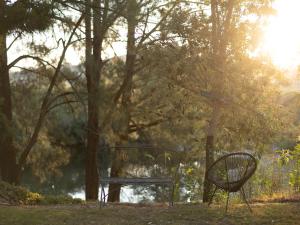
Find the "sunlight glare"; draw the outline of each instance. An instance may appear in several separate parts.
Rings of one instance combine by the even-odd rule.
[[[270,18],[269,23],[264,32],[264,37],[262,47],[263,52],[270,56],[275,65],[285,69],[292,69],[296,67],[300,64],[300,31],[299,27],[300,23],[300,0],[275,0],[274,7],[278,13]]]

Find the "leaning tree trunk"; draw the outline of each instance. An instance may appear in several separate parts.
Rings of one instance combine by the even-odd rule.
[[[111,168],[110,177],[118,177],[122,176],[124,165],[125,160],[124,157],[126,153],[124,150],[117,148],[116,148],[113,155],[113,159]],[[119,184],[109,184],[108,198],[108,202],[120,202],[121,185]],[[121,145],[121,143],[118,143],[117,146]]]
[[[129,128],[131,109],[131,98],[132,84],[132,80],[134,73],[134,66],[136,57],[135,36],[136,20],[137,8],[137,4],[136,0],[128,0],[127,7],[128,34],[127,37],[127,50],[125,70],[125,77],[123,82],[124,88],[122,95],[121,102],[121,110],[124,115],[124,119],[122,124],[119,124],[123,127],[118,131],[118,136],[121,138],[120,143],[128,143],[129,137]],[[115,157],[113,158],[111,170],[111,177],[118,177],[123,173],[124,160],[126,152],[115,148]],[[108,201],[113,202],[120,202],[120,197],[121,185],[117,184],[109,184],[109,192]]]
[[[1,129],[0,138],[0,178],[5,181],[14,184],[19,184],[19,172],[16,161],[16,151],[13,144],[13,138],[12,117],[12,108],[11,91],[9,73],[7,64],[6,35],[5,33],[1,34],[0,32],[0,131]],[[0,3],[0,17],[4,16],[5,1],[1,0]]]

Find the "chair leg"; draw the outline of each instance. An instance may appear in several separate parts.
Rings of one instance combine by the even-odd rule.
[[[228,190],[227,195],[226,206],[225,213],[227,213],[228,207],[229,198],[230,192]]]
[[[210,198],[208,205],[209,206],[212,204],[213,198],[216,192],[217,188],[217,186],[216,186]]]
[[[243,198],[249,209],[251,213],[253,212],[246,198],[246,197],[243,187],[241,187],[241,191]]]

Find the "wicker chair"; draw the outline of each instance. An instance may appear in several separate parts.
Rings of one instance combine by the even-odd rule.
[[[253,175],[257,167],[257,163],[255,158],[249,153],[237,152],[238,153],[233,153],[225,155],[220,158],[213,163],[209,168],[206,173],[206,179],[210,182],[216,186],[210,198],[209,205],[211,204],[214,196],[217,190],[217,189],[221,189],[227,192],[226,211],[227,212],[229,196],[229,192],[235,192],[240,191],[246,204],[251,212],[252,212],[251,208],[247,202],[243,186],[248,179]]]

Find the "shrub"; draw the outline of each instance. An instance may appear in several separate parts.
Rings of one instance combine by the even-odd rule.
[[[33,205],[37,204],[41,204],[44,198],[41,194],[32,192],[28,192],[30,193],[27,193],[26,199],[24,203],[24,204]]]
[[[0,181],[0,201],[1,199],[10,204],[14,204],[15,205],[19,204],[34,205],[40,205],[61,204],[80,204],[84,203],[84,201],[80,199],[76,198],[72,198],[71,196],[67,195],[42,195],[38,193],[31,192],[27,189],[23,187],[19,186],[12,185],[6,182]]]
[[[1,198],[5,201],[10,204],[20,204],[25,203],[29,192],[26,188],[18,186],[12,185],[6,182],[0,181],[0,198]]]
[[[76,198],[73,199],[71,196],[67,195],[44,195],[40,203],[38,203],[43,205],[60,204],[79,204],[84,203],[84,201],[80,199]]]

